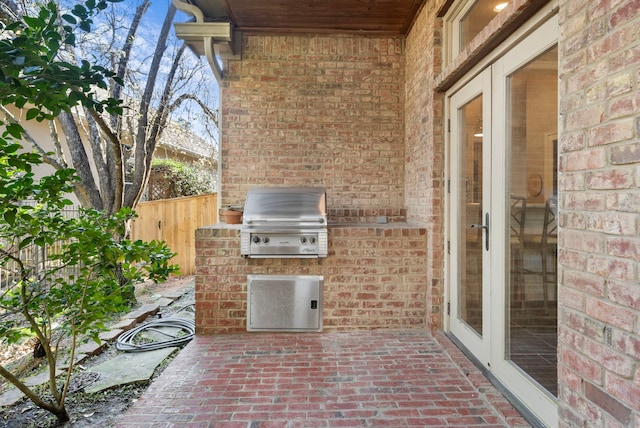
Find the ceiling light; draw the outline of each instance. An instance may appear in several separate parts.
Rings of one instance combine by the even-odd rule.
[[[503,10],[508,4],[508,2],[501,2],[497,4],[496,4],[493,9],[494,12],[499,12]]]
[[[475,137],[483,137],[483,129],[482,118],[480,118],[476,120],[476,123],[473,135]]]

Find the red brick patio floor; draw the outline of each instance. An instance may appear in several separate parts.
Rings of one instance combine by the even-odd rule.
[[[375,330],[364,331],[312,333],[271,333],[198,336],[188,344],[132,407],[118,419],[116,427],[210,427],[221,428],[370,427],[529,427],[521,416],[489,382],[441,332],[432,333],[425,330]]]

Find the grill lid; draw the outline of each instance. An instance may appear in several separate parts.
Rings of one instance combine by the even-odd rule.
[[[303,226],[326,227],[326,192],[324,188],[308,187],[256,187],[249,190],[246,197],[243,218],[243,225],[247,227],[274,226],[280,225],[285,226]]]

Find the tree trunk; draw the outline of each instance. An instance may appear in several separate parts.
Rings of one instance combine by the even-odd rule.
[[[57,408],[59,409],[54,412],[52,412],[56,417],[59,424],[63,424],[70,421],[70,417],[66,408],[62,407],[63,408]]]
[[[125,193],[124,205],[131,207],[136,206],[143,192],[149,177],[149,170],[147,164],[154,152],[150,149],[147,137],[147,128],[149,120],[149,112],[151,99],[156,82],[162,58],[165,51],[168,38],[176,12],[176,8],[172,3],[169,7],[159,36],[147,79],[147,83],[140,104],[140,114],[137,128],[135,144],[134,160],[135,164],[132,185]],[[156,147],[154,141],[152,147]]]
[[[114,173],[112,166],[113,161],[112,159],[113,155],[112,150],[108,150],[112,144],[108,144],[103,148],[104,139],[102,134],[94,119],[91,116],[85,109],[85,115],[87,122],[89,133],[88,137],[94,164],[95,165],[102,204],[102,210],[108,213],[113,213],[114,199],[115,198],[113,181]]]
[[[71,157],[71,163],[80,178],[82,187],[81,191],[76,193],[82,206],[87,207],[91,207],[99,210],[103,209],[102,199],[99,190],[96,185],[87,154],[75,121],[71,113],[63,112],[57,117],[63,129]]]
[[[119,263],[114,269],[120,285],[120,293],[125,303],[130,306],[134,306],[137,302],[135,295],[135,287],[132,285],[127,285],[128,281],[125,277],[123,273],[122,267]]]

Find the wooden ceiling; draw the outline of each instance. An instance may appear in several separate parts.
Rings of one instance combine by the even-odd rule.
[[[190,1],[202,10],[207,21],[231,21],[239,31],[250,32],[355,33],[377,35],[406,35],[422,5],[430,0],[192,0]]]

